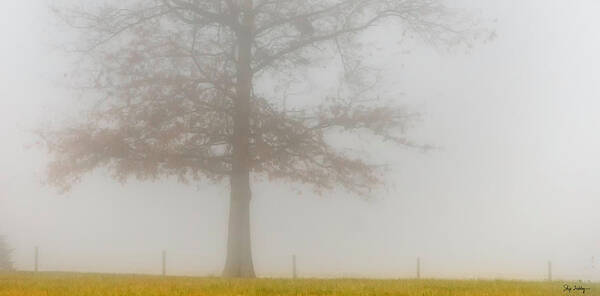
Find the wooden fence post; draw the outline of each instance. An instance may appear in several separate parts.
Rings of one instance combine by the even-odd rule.
[[[166,250],[163,250],[162,253],[162,275],[165,276],[166,276]]]
[[[37,274],[38,270],[38,266],[39,254],[39,247],[37,246],[35,247],[34,264],[34,270]]]
[[[297,277],[297,272],[296,259],[296,255],[293,255],[292,261],[293,265],[293,279],[296,279]]]
[[[417,279],[420,279],[421,277],[421,266],[420,257],[418,257],[417,260]]]

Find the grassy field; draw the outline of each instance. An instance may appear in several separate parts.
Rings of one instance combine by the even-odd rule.
[[[583,295],[578,291],[574,291],[569,294],[564,292],[562,288],[563,282],[482,281],[460,280],[366,280],[344,279],[325,280],[317,279],[257,279],[253,280],[209,278],[167,277],[52,273],[14,273],[12,274],[0,274],[0,296],[17,295],[77,295],[81,296],[102,295],[137,295],[142,296],[165,295],[413,295],[417,296],[438,295],[515,295],[538,295],[542,296],[561,295]],[[600,295],[600,284],[587,284],[583,286],[592,288],[584,295]]]

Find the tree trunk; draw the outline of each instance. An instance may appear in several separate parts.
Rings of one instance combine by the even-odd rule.
[[[250,194],[248,178],[237,178],[232,176],[231,181],[231,195],[228,238],[227,255],[226,264],[223,273],[223,277],[234,277],[253,278],[255,275],[252,258],[251,247],[250,222]]]
[[[250,102],[252,91],[251,51],[252,47],[252,33],[254,20],[251,12],[252,8],[252,0],[244,0],[243,10],[244,14],[241,28],[238,33],[238,60],[237,65],[236,98],[234,102],[233,158],[232,173],[230,177],[231,193],[228,236],[227,257],[223,277],[255,277],[251,249],[250,220],[250,203],[251,199],[249,158]]]

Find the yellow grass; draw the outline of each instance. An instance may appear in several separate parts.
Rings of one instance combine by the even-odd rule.
[[[489,296],[500,295],[537,295],[541,296],[568,295],[562,291],[563,282],[485,281],[463,280],[382,280],[336,279],[332,280],[318,279],[255,279],[251,280],[237,279],[144,276],[56,273],[13,273],[11,274],[0,274],[0,296],[13,296],[30,295],[34,296],[75,295],[81,296],[102,295],[137,295],[141,296],[166,295],[307,295],[412,295],[417,296],[440,295],[485,295]],[[592,288],[584,295],[600,295],[600,285],[584,283],[583,286]],[[574,291],[569,295],[583,295]]]

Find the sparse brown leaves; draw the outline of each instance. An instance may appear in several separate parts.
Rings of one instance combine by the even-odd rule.
[[[80,9],[61,14],[71,26],[82,31],[80,50],[87,57],[80,67],[83,94],[96,103],[78,122],[58,129],[39,131],[53,158],[49,165],[48,182],[65,190],[83,175],[99,167],[107,167],[116,179],[124,181],[131,176],[144,180],[152,180],[166,176],[176,176],[183,182],[205,179],[219,181],[230,175],[232,167],[233,119],[238,73],[238,35],[244,13],[253,15],[251,72],[249,80],[260,84],[259,76],[268,72],[277,79],[281,68],[292,75],[300,67],[309,67],[318,52],[340,56],[348,83],[360,85],[354,89],[362,89],[366,73],[354,51],[361,45],[357,34],[387,20],[397,20],[405,30],[430,42],[449,45],[466,42],[470,27],[457,18],[438,0],[355,0],[299,1],[293,0],[255,1],[253,9],[242,9],[237,1],[134,0],[98,6],[90,11]],[[363,196],[381,182],[381,167],[370,163],[365,158],[343,152],[327,140],[328,134],[338,132],[367,132],[396,144],[423,148],[406,139],[406,130],[418,116],[389,104],[381,104],[360,91],[352,97],[346,95],[292,112],[279,108],[272,98],[253,92],[250,109],[250,161],[252,173],[273,179],[308,184],[318,193],[340,187]],[[305,25],[299,32],[298,21]]]

